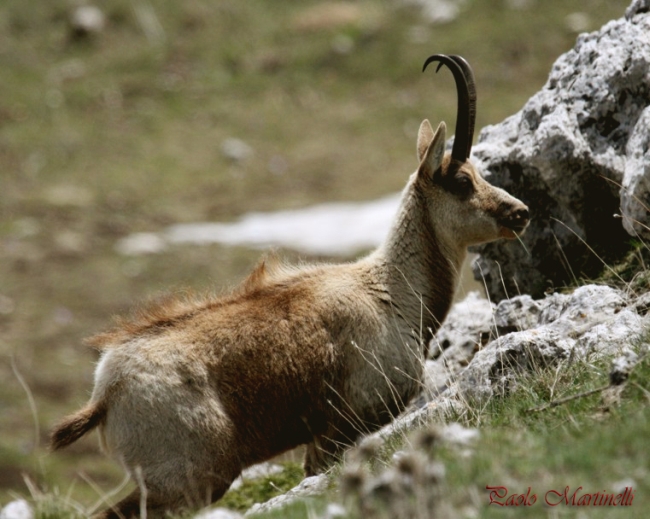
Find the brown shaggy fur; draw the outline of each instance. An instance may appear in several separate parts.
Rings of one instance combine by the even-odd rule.
[[[136,336],[156,333],[167,328],[172,327],[203,311],[217,308],[234,302],[240,298],[245,298],[271,284],[283,275],[292,271],[291,267],[282,265],[275,253],[271,253],[262,259],[246,278],[228,294],[216,297],[211,295],[200,296],[192,293],[176,294],[166,294],[147,304],[135,309],[130,317],[117,317],[115,329],[100,333],[86,339],[86,343],[99,349],[121,344]]]

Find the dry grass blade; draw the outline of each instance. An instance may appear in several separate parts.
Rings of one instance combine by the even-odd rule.
[[[526,412],[540,412],[548,409],[553,408],[578,399],[587,397],[594,394],[601,392],[611,387],[611,384],[609,384],[604,386],[572,395],[552,401],[546,404],[537,407],[529,408]]]
[[[11,364],[12,370],[19,383],[25,392],[27,397],[34,425],[34,441],[32,449],[34,450],[39,447],[40,439],[40,427],[38,413],[33,393],[18,369],[15,360],[15,358],[12,354],[11,359]]]

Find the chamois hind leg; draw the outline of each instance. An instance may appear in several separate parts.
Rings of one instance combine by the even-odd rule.
[[[160,495],[147,491],[145,503],[147,514],[147,519],[157,519],[166,517],[167,512],[177,512],[184,509],[193,509],[206,506],[222,497],[229,488],[232,481],[222,481],[218,484],[213,484],[205,489],[204,493],[200,497],[197,488],[192,488],[191,494],[173,496],[168,493]],[[93,519],[129,519],[141,517],[142,492],[137,488],[115,505],[93,516]]]
[[[141,510],[142,495],[140,489],[136,489],[118,503],[107,509],[94,515],[92,519],[133,519],[142,517]],[[160,519],[165,518],[168,510],[178,510],[183,508],[183,500],[178,500],[172,501],[168,499],[158,499],[154,496],[146,495],[146,515],[147,519]]]
[[[201,508],[221,498],[241,471],[241,465],[232,453],[220,455],[206,448],[193,454],[188,451],[181,457],[178,452],[171,456],[170,449],[166,450],[169,460],[157,465],[151,463],[145,466],[144,470],[140,469],[141,465],[131,466],[129,470],[139,486],[129,495],[98,517],[108,519],[141,517],[141,505],[146,507],[147,519],[156,519],[165,517],[167,512],[176,512]],[[161,456],[166,453],[152,452]]]
[[[142,495],[140,489],[136,489],[118,503],[107,509],[94,515],[92,519],[129,519],[141,517],[141,507]],[[162,517],[164,517],[166,506],[159,504],[156,507],[155,499],[147,496],[146,502],[147,516],[148,519]]]

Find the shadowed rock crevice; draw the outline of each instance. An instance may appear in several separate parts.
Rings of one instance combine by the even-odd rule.
[[[563,286],[578,279],[595,277],[603,270],[603,263],[617,262],[628,250],[633,238],[650,239],[648,210],[650,198],[650,158],[647,153],[650,137],[647,129],[650,122],[650,19],[646,1],[632,3],[624,19],[609,22],[599,31],[579,36],[575,48],[561,56],[553,66],[546,85],[528,101],[521,111],[497,125],[484,128],[474,149],[474,157],[492,183],[508,190],[529,206],[533,220],[522,242],[530,254],[518,242],[491,244],[475,248],[481,255],[474,267],[475,278],[485,278],[490,297],[496,301],[523,292],[539,297],[550,288]]]

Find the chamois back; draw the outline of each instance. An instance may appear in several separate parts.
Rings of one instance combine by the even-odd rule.
[[[108,331],[96,334],[84,342],[99,349],[121,344],[135,337],[155,333],[173,327],[205,310],[213,309],[247,299],[262,290],[282,281],[299,272],[299,268],[283,264],[275,254],[269,254],[258,263],[247,277],[229,292],[221,295],[207,294],[200,294],[190,291],[165,294],[135,308],[129,317],[117,317],[115,327]]]

